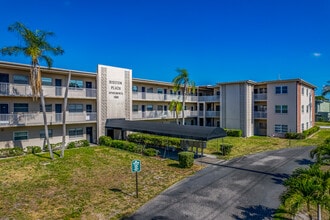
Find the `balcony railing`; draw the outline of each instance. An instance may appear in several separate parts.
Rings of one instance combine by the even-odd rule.
[[[206,112],[202,111],[199,111],[198,115],[200,116],[198,117],[220,117],[220,111],[204,111]]]
[[[177,100],[182,101],[182,95],[167,94],[157,93],[138,92],[133,92],[132,95],[133,100],[137,101],[138,100],[142,100],[161,101],[168,101]],[[199,97],[195,96],[187,95],[185,101],[188,102],[197,102],[198,98]]]
[[[11,126],[20,126],[39,125],[43,125],[44,123],[43,119],[43,115],[42,111],[37,113],[24,113],[4,114],[0,114],[0,127]],[[75,123],[96,122],[97,118],[97,112],[70,113],[68,112],[67,115],[66,119],[66,123]],[[63,113],[56,113],[52,112],[50,113],[46,113],[47,121],[48,124],[62,124],[62,117]]]
[[[254,100],[257,101],[266,101],[267,99],[267,93],[262,93],[260,94],[254,94]]]
[[[143,111],[145,112],[139,111],[133,111],[132,114],[132,118],[135,119],[175,119],[176,117],[176,113],[173,111],[159,111],[155,110],[153,111]],[[196,117],[198,116],[198,112],[196,111],[185,110],[185,118],[192,117]],[[180,118],[182,117],[182,113],[181,112],[178,114],[178,118]]]
[[[18,84],[4,83],[0,83],[0,96],[32,96],[32,91],[30,85],[26,84]],[[96,98],[96,89],[88,88],[69,88],[68,97],[71,98]],[[66,87],[48,86],[43,85],[45,86],[42,86],[45,98],[46,97],[60,97],[64,98],[65,91]]]
[[[265,111],[254,111],[254,118],[258,118],[265,119],[267,118],[267,112]]]
[[[220,95],[214,95],[212,96],[200,96],[198,97],[198,101],[203,102],[220,102]]]

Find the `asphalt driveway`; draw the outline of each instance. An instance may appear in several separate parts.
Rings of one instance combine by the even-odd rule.
[[[174,185],[152,200],[143,206],[133,215],[126,219],[137,220],[171,220],[182,219],[197,220],[223,220],[272,219],[272,216],[280,204],[279,195],[286,189],[282,184],[284,179],[288,177],[292,172],[296,168],[309,165],[312,162],[309,157],[309,153],[312,147],[303,147],[301,148],[292,148],[260,153],[210,165],[193,176],[186,179]]]

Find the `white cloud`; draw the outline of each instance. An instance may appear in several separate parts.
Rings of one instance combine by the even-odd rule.
[[[323,54],[316,52],[314,52],[313,55],[315,57],[319,57]]]

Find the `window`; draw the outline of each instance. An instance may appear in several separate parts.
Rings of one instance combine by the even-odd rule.
[[[153,93],[153,88],[147,88],[147,93]]]
[[[157,92],[158,94],[162,94],[163,93],[163,89],[161,88],[157,88]]]
[[[302,123],[301,126],[302,131],[306,130],[304,128],[304,123]]]
[[[310,128],[309,127],[309,125],[307,121],[306,123],[306,129]]]
[[[134,85],[132,87],[132,91],[134,92],[138,92],[138,86]]]
[[[39,134],[40,136],[40,138],[45,138],[45,130],[40,130]],[[49,138],[53,137],[53,130],[52,129],[48,129],[48,134]]]
[[[46,112],[52,112],[52,104],[46,104],[45,107]],[[40,112],[42,112],[42,105],[40,105]]]
[[[83,88],[83,81],[81,80],[70,80],[69,87],[72,88]]]
[[[259,122],[259,128],[262,129],[267,129],[267,124],[263,122]]]
[[[306,111],[308,114],[309,110],[309,105],[306,105]]]
[[[42,85],[52,86],[52,78],[46,77],[42,77]]]
[[[153,105],[147,105],[147,111],[153,111]]]
[[[278,133],[284,133],[288,132],[288,125],[283,125],[275,124],[275,132]]]
[[[69,104],[69,112],[83,112],[83,104]]]
[[[17,132],[13,132],[13,140],[16,141],[23,140],[27,140],[28,138],[28,132],[26,131],[15,131]]]
[[[300,106],[302,107],[302,113],[304,113],[304,105]]]
[[[24,75],[14,75],[13,78],[14,83],[19,84],[29,84],[29,81],[28,76]]]
[[[302,87],[302,91],[301,92],[303,96],[304,94],[304,87]]]
[[[132,107],[132,111],[135,112],[139,111],[138,110],[138,105],[133,105]]]
[[[158,111],[162,111],[163,110],[163,106],[162,105],[158,105],[157,108]]]
[[[20,112],[28,112],[28,104],[26,103],[14,103],[14,111],[15,113]]]
[[[220,91],[217,91],[216,94],[218,97],[220,95]]]
[[[278,94],[287,94],[288,92],[288,87],[286,86],[276,86],[275,89],[275,93]]]
[[[74,129],[69,129],[69,138],[71,138],[82,137],[83,135],[83,128],[72,128]]]
[[[288,113],[288,106],[286,105],[275,105],[275,113]]]

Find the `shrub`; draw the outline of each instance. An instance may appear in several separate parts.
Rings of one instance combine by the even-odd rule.
[[[230,153],[232,149],[233,145],[229,144],[220,144],[220,147],[221,155],[225,156],[226,155],[230,154]]]
[[[307,136],[303,133],[296,133],[292,132],[289,132],[285,133],[285,138],[290,139],[305,139],[306,137]]]
[[[152,148],[147,148],[143,150],[143,154],[147,156],[155,156],[159,153],[158,152],[156,149]]]
[[[306,137],[307,137],[316,132],[321,128],[318,126],[314,126],[312,127],[311,128],[304,131],[303,130],[303,135],[304,133]]]
[[[24,152],[22,148],[20,147],[16,147],[12,148],[8,148],[0,149],[0,157],[12,157],[17,156],[24,155]]]
[[[178,155],[179,163],[180,167],[185,168],[189,168],[193,166],[194,158],[194,154],[193,152],[189,152],[185,151],[186,152],[180,152]]]
[[[43,151],[42,150],[40,146],[27,146],[26,149],[26,153],[31,154],[39,153]]]
[[[237,137],[241,137],[242,135],[242,130],[238,129],[225,129],[227,136]]]
[[[101,136],[99,139],[99,145],[108,146],[112,145],[111,144],[112,138],[108,136]]]
[[[329,137],[325,139],[324,143],[326,144],[330,144],[330,137]]]
[[[67,150],[68,149],[76,148],[76,146],[75,142],[69,142],[67,146]]]

